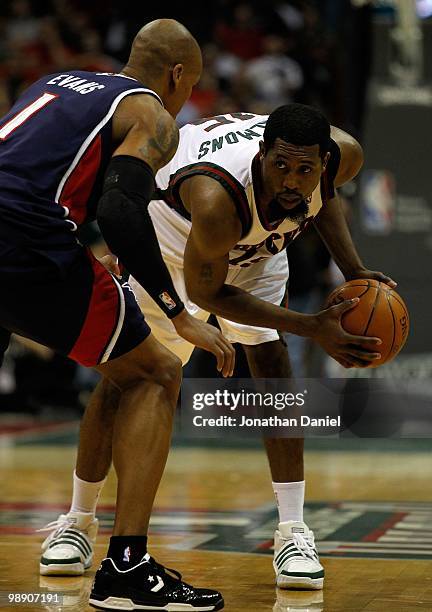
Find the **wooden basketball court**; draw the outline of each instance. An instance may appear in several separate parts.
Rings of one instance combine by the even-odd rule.
[[[306,459],[307,473],[307,495],[306,520],[315,531],[326,572],[324,592],[277,591],[274,586],[271,550],[276,514],[265,456],[258,442],[237,448],[174,446],[158,496],[150,533],[150,552],[161,562],[180,571],[193,584],[218,588],[224,593],[227,612],[260,611],[291,612],[295,611],[366,612],[432,610],[432,456],[424,442],[374,440],[345,440],[319,444],[309,441]],[[12,610],[4,600],[7,593],[61,593],[63,605],[53,604],[18,606],[14,609],[81,612],[88,610],[87,598],[97,564],[82,578],[41,578],[38,573],[39,549],[43,536],[34,532],[68,508],[71,491],[71,475],[74,464],[77,427],[75,422],[23,428],[0,436],[1,478],[0,527],[1,547],[0,570],[1,610]],[[112,473],[101,497],[99,516],[101,523],[97,546],[97,563],[105,553],[114,511],[116,478]]]

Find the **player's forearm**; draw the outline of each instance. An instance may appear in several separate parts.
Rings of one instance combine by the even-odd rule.
[[[325,204],[316,218],[314,224],[321,237],[333,258],[347,280],[353,277],[355,273],[364,268],[363,264],[353,242],[342,208],[338,196],[337,196]]]
[[[224,285],[217,293],[203,293],[188,289],[189,295],[194,302],[203,309],[216,315],[235,322],[247,325],[269,328],[292,333],[300,336],[315,337],[317,323],[315,316],[302,314],[270,303],[260,299],[232,285]]]
[[[128,271],[149,294],[168,317],[172,318],[181,312],[184,306],[176,292],[170,275],[162,256],[153,225],[147,209],[154,187],[153,174],[147,164],[138,158],[127,156],[117,156],[109,163],[104,192],[98,204],[97,217],[101,232],[110,250],[118,256]]]

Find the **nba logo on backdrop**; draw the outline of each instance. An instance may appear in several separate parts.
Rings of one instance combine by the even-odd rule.
[[[391,233],[394,227],[396,190],[395,181],[392,173],[385,170],[369,170],[365,172],[361,182],[361,219],[363,227],[367,233],[385,235]]]

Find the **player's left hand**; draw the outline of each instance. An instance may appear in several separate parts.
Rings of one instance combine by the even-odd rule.
[[[386,284],[393,289],[397,286],[397,283],[392,279],[379,271],[374,271],[363,268],[361,270],[357,271],[349,276],[346,281],[358,279],[373,279],[382,282]]]
[[[217,360],[217,369],[225,377],[232,377],[235,363],[235,351],[232,345],[215,326],[211,325],[196,318],[191,315],[185,309],[171,320],[174,325],[178,334],[192,344],[209,352],[213,353]]]

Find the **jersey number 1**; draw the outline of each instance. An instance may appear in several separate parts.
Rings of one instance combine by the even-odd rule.
[[[16,115],[0,128],[0,140],[2,141],[6,139],[13,131],[24,123],[32,116],[43,108],[53,100],[59,96],[57,95],[48,93],[44,93],[39,97],[19,112]]]

